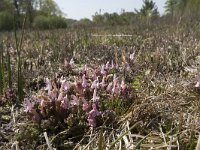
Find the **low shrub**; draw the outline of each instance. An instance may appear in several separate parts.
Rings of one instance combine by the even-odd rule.
[[[50,16],[48,17],[40,15],[38,17],[37,15],[34,19],[32,26],[36,29],[54,29],[61,28],[65,28],[67,27],[67,23],[65,19],[63,17],[57,16]]]
[[[13,16],[8,12],[0,12],[0,31],[6,31],[14,29],[13,28]]]

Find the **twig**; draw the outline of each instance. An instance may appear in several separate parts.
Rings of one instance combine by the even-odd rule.
[[[170,150],[166,141],[166,139],[164,133],[163,133],[161,125],[160,124],[160,129],[164,142],[167,147],[167,150]]]
[[[200,150],[200,133],[199,136],[198,141],[196,146],[196,150]]]
[[[18,141],[16,141],[12,144],[11,149],[12,150],[14,150],[14,146],[15,146],[15,150],[21,150],[19,148]]]
[[[108,150],[114,149],[113,148],[117,142],[121,140],[127,133],[128,135],[128,132],[134,128],[139,124],[142,122],[140,121],[136,123],[131,127],[131,128],[120,136],[119,135],[118,139],[111,143],[111,144]]]
[[[44,134],[45,139],[48,146],[49,150],[54,150],[52,147],[47,135],[47,132],[42,133]]]

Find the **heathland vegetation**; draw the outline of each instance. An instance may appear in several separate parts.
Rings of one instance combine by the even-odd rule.
[[[165,6],[166,14],[160,15],[155,3],[151,0],[144,0],[142,8],[131,12],[123,10],[119,13],[94,13],[92,20],[86,18],[79,20],[67,19],[53,0],[0,0],[0,6],[0,139],[0,149],[39,149],[97,149],[101,150],[110,149],[118,150],[129,149],[165,149],[170,150],[177,149],[200,150],[200,144],[200,61],[200,35],[199,12],[200,2],[196,0],[167,0]]]

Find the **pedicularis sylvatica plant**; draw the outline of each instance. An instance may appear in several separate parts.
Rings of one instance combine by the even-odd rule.
[[[45,128],[44,122],[50,125],[56,125],[59,123],[67,124],[68,126],[72,126],[80,124],[84,125],[88,127],[94,128],[103,124],[109,120],[109,112],[117,113],[119,108],[121,110],[130,107],[131,102],[134,98],[134,90],[131,85],[131,83],[126,82],[124,73],[129,74],[132,72],[131,67],[133,63],[134,59],[134,54],[135,53],[131,54],[127,61],[121,64],[117,64],[112,61],[101,65],[85,65],[81,67],[77,67],[72,58],[69,62],[65,60],[61,70],[75,72],[66,76],[58,75],[52,79],[45,77],[46,87],[42,88],[38,93],[29,97],[24,99],[24,108],[25,112],[29,115],[32,120],[40,125]]]

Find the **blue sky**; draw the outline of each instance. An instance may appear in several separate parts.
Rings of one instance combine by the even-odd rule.
[[[92,19],[92,15],[93,15],[101,9],[101,11],[102,13],[107,12],[116,12],[120,13],[122,9],[125,9],[125,11],[134,11],[135,7],[136,9],[140,9],[142,7],[143,1],[141,0],[55,0],[55,1],[63,12],[66,14],[67,18],[71,18],[79,20],[79,19],[88,17],[86,18]],[[166,0],[153,0],[156,4],[160,13],[163,14],[164,12],[164,7]]]

